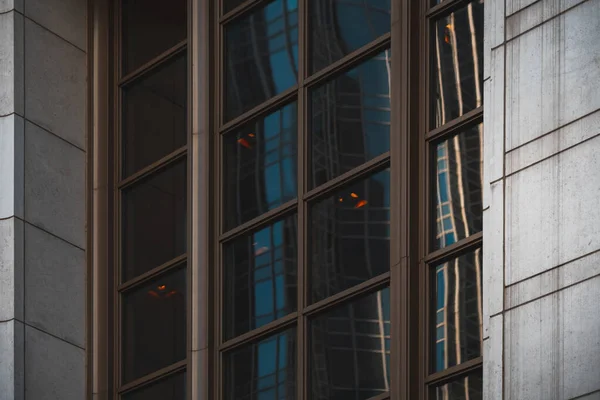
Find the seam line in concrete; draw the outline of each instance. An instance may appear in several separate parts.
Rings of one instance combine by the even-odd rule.
[[[505,19],[507,20],[511,17],[521,12],[530,8],[539,3],[543,2],[545,0],[537,0],[523,7],[516,11],[513,11],[512,13],[505,15]]]
[[[76,148],[85,153],[87,152],[82,148],[66,139],[53,132],[34,122],[26,118],[25,117],[25,121],[35,126],[52,135],[66,143]]]
[[[13,10],[17,13],[23,16],[23,18],[28,20],[42,28],[46,31],[74,47],[78,50],[84,53],[88,53],[87,52],[69,40],[63,37],[57,33],[51,30],[38,22],[22,13],[16,10]]]
[[[588,396],[592,394],[599,393],[600,393],[600,389],[599,389],[574,397],[573,397],[568,400],[574,400],[581,399]]]
[[[86,250],[83,248],[49,231],[36,225],[25,220],[17,216],[13,216],[9,218],[15,218],[21,221],[25,224],[29,225],[50,235],[74,247],[80,250],[85,252]]]
[[[600,132],[590,137],[583,140],[573,145],[567,147],[540,159],[534,162],[519,169],[515,170],[508,174],[505,174],[507,178],[512,176],[529,168],[545,161],[563,153],[589,141],[595,139],[600,136]]]
[[[71,342],[70,341],[53,334],[35,326],[28,323],[24,323],[25,326],[31,328],[48,335],[57,339],[63,342],[85,351],[85,348]]]
[[[25,119],[24,116],[23,116],[18,113],[14,111],[7,114],[4,114],[0,115],[0,118],[4,117],[8,117],[14,115],[18,116],[24,119]]]
[[[584,115],[578,117],[566,123],[539,136],[535,138],[525,142],[511,149],[506,152],[507,155],[513,152],[522,148],[556,132],[590,116],[600,111],[600,108],[590,112]]]

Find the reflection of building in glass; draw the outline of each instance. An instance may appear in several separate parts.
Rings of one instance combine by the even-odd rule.
[[[436,296],[434,306],[435,347],[432,354],[433,370],[440,371],[481,355],[482,332],[481,249],[464,255],[435,267],[434,283]],[[446,247],[481,230],[482,200],[481,196],[483,128],[480,124],[437,144],[434,155],[436,163],[436,222],[433,239],[435,248]],[[483,12],[483,3],[477,1],[437,22],[435,32],[434,47],[436,63],[433,79],[437,82],[437,95],[435,99],[434,126],[439,126],[482,105],[481,58],[481,34],[483,27],[479,25],[483,19],[477,15]],[[445,384],[437,389],[437,399],[468,398],[481,389],[481,384],[470,382],[474,379],[465,379],[450,386]]]

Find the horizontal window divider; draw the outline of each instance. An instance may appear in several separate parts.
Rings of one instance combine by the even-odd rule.
[[[304,308],[302,315],[309,317],[319,313],[325,311],[352,300],[359,298],[364,295],[368,294],[388,286],[390,282],[391,272],[389,271],[384,273],[343,291],[312,304]]]
[[[366,400],[385,400],[390,399],[390,393],[388,392],[389,393],[385,393],[372,397],[371,397]]]
[[[143,386],[150,384],[168,377],[182,371],[186,369],[187,361],[183,360],[176,363],[170,365],[152,373],[145,376],[137,379],[125,385],[121,386],[118,392],[122,395],[142,387]]]
[[[131,186],[157,171],[168,165],[173,163],[186,156],[187,152],[187,145],[178,149],[147,166],[124,179],[120,181],[118,185],[119,189],[123,190]]]
[[[432,386],[446,383],[476,370],[482,367],[483,360],[483,356],[479,356],[479,357],[451,367],[441,371],[431,374],[425,378],[425,384]]]
[[[119,82],[119,87],[127,86],[142,76],[169,61],[187,49],[187,39],[185,39],[174,46],[134,70],[121,78]]]
[[[181,255],[158,266],[140,275],[125,282],[118,286],[117,290],[120,292],[128,291],[168,271],[176,269],[182,265],[187,259],[187,253]]]
[[[338,189],[350,183],[365,177],[372,173],[382,170],[390,166],[390,152],[388,151],[361,165],[311,190],[304,194],[304,201],[312,202],[318,199],[324,198],[330,195]]]
[[[438,4],[432,7],[425,13],[425,17],[429,19],[437,19],[444,16],[456,10],[465,6],[475,0],[445,0]]]
[[[483,232],[479,231],[451,245],[435,251],[429,254],[424,259],[425,264],[438,264],[454,258],[482,246],[483,244]]]
[[[298,87],[296,83],[293,87],[263,102],[257,106],[230,121],[224,124],[219,130],[222,136],[223,135],[235,130],[246,123],[268,114],[281,107],[286,104],[290,103],[297,97]]]
[[[297,207],[297,199],[295,199],[285,203],[282,205],[236,227],[224,233],[219,238],[220,242],[226,242],[235,237],[241,236],[256,229],[258,229],[268,225],[283,217],[293,213]]]
[[[270,0],[249,0],[236,7],[232,10],[228,12],[220,18],[219,23],[222,25],[226,24],[241,16],[250,10],[255,8],[262,4],[266,3]],[[226,3],[223,0],[221,3],[222,4]]]
[[[345,71],[349,70],[378,53],[389,48],[391,43],[391,33],[386,33],[373,41],[352,52],[341,59],[318,71],[303,80],[303,86],[316,86],[328,80]]]
[[[432,130],[426,135],[425,140],[428,142],[436,141],[441,139],[446,136],[450,136],[460,132],[467,128],[477,124],[483,122],[483,106],[479,106],[479,107],[464,114],[443,125]]]
[[[233,350],[247,344],[255,343],[271,335],[282,331],[296,324],[298,316],[298,312],[293,312],[285,316],[258,328],[252,330],[222,343],[219,350],[222,352]]]

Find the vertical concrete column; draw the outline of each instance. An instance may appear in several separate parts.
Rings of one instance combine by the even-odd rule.
[[[86,0],[0,0],[0,307],[0,399],[44,399],[79,400],[85,398],[85,242],[85,182],[86,42]]]

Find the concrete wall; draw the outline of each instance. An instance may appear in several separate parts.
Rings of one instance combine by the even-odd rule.
[[[484,263],[485,267],[484,317],[484,375],[486,399],[539,400],[568,399],[600,399],[600,205],[600,0],[486,0],[485,107]]]
[[[86,60],[86,1],[75,0],[0,0],[0,399],[57,400],[79,400],[84,398],[85,384],[85,154]]]

